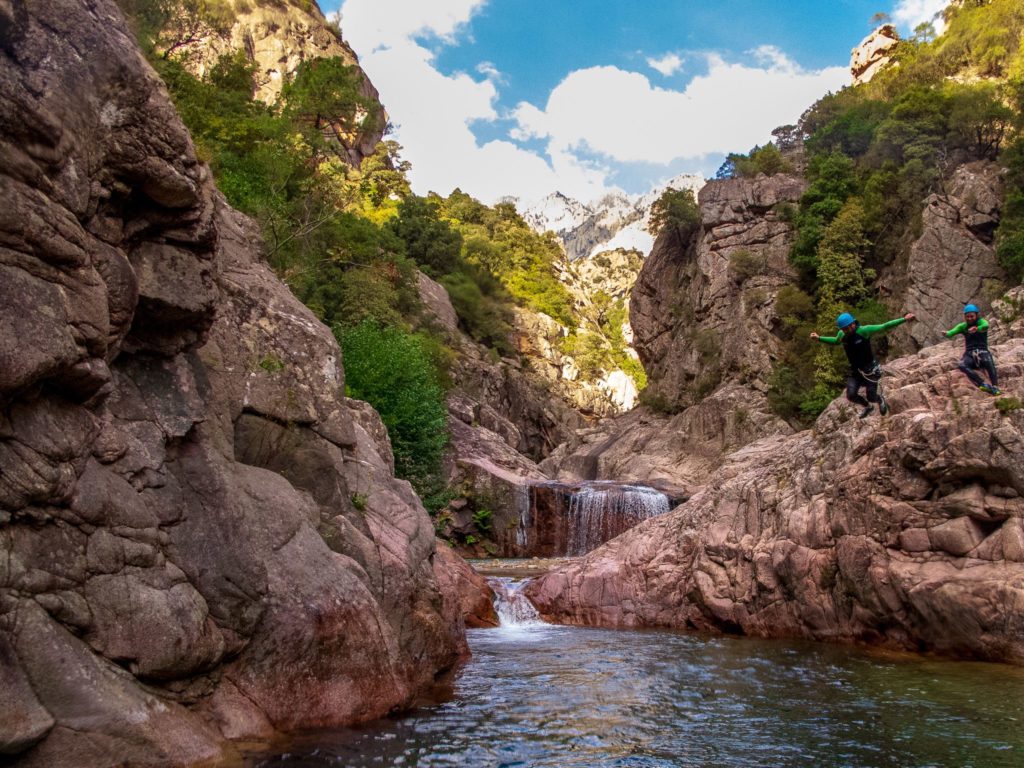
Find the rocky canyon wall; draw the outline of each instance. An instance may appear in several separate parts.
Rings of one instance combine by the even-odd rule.
[[[433,525],[407,483],[394,479],[386,435],[378,416],[367,405],[344,399],[341,355],[329,331],[279,283],[262,260],[254,226],[222,202],[159,82],[139,54],[112,0],[0,2],[0,187],[5,204],[0,211],[0,710],[0,751],[27,766],[186,765],[228,757],[231,739],[267,737],[278,731],[356,722],[404,705],[466,649],[456,597],[437,587]]]
[[[636,348],[649,378],[649,397],[662,401],[665,406],[676,410],[696,403],[727,378],[764,392],[766,375],[780,342],[771,332],[778,322],[774,307],[777,290],[796,279],[787,259],[794,232],[787,220],[807,185],[801,177],[781,174],[708,182],[697,195],[702,224],[690,242],[681,242],[674,231],[660,235],[638,278],[630,300],[630,318]]]

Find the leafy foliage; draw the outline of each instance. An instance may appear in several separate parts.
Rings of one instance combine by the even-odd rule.
[[[793,165],[785,159],[781,150],[776,144],[770,143],[763,146],[756,146],[746,155],[734,153],[729,154],[715,175],[719,179],[740,177],[743,178],[752,178],[762,174],[770,176],[780,173],[790,173],[794,171]]]
[[[685,245],[697,230],[700,224],[700,211],[695,197],[692,190],[686,189],[682,190],[666,189],[651,207],[650,222],[651,230],[659,235],[667,231],[671,231],[679,238],[679,242]]]
[[[371,321],[365,321],[353,327],[335,330],[343,351],[346,376],[346,395],[367,401],[376,409],[387,427],[395,457],[396,473],[412,482],[419,491],[431,490],[439,474],[442,456],[448,441],[447,414],[444,402],[444,392],[423,340],[417,335],[398,328],[385,328]]]
[[[789,257],[800,275],[800,287],[779,295],[777,303],[786,344],[770,383],[770,399],[778,412],[792,418],[813,418],[829,400],[841,378],[843,363],[837,350],[816,347],[805,340],[813,318],[820,327],[829,327],[838,311],[852,310],[863,323],[883,320],[890,312],[877,300],[874,283],[877,271],[894,263],[919,233],[922,206],[929,193],[940,191],[953,168],[976,159],[999,159],[1009,168],[1006,199],[996,240],[998,258],[1014,279],[1024,277],[1024,149],[1014,137],[1021,126],[1021,85],[1017,78],[1024,74],[1024,6],[1010,0],[977,0],[946,9],[947,29],[940,38],[926,27],[896,47],[894,55],[900,65],[882,70],[869,83],[825,96],[801,118],[810,183],[794,219],[796,238]],[[977,80],[977,75],[1003,77],[1004,82]]]

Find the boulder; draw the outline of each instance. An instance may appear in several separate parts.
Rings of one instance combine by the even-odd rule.
[[[467,627],[474,628],[496,627],[499,623],[494,607],[494,593],[483,576],[476,572],[473,567],[452,550],[446,543],[438,541],[434,563],[436,576],[445,594],[453,594],[458,596],[458,608],[459,614]]]

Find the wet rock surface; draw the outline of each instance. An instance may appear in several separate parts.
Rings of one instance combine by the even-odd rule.
[[[156,76],[146,67],[112,2],[45,1],[2,7],[0,86],[0,185],[6,203],[0,217],[0,701],[4,710],[0,750],[27,766],[188,765],[230,757],[229,739],[264,737],[275,731],[343,724],[376,717],[406,703],[465,650],[456,596],[437,585],[433,525],[407,483],[396,480],[385,430],[372,408],[344,399],[340,352],[329,331],[280,283],[262,260],[254,225],[222,203]]]
[[[762,439],[732,454],[704,488],[671,513],[639,525],[579,561],[557,568],[526,588],[544,618],[564,623],[610,626],[666,626],[748,634],[862,642],[1024,664],[1024,627],[1019,619],[1024,602],[1024,481],[1019,460],[1024,453],[1024,412],[1019,407],[1024,360],[1024,341],[1017,337],[995,348],[1007,400],[1000,401],[975,389],[956,369],[957,350],[942,345],[892,362],[884,385],[893,413],[860,421],[843,400],[835,400],[810,431]]]

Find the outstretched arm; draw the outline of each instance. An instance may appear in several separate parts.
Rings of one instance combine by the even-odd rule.
[[[841,330],[833,337],[821,336],[815,332],[810,333],[810,337],[812,340],[816,340],[826,344],[833,345],[840,344],[845,333]]]
[[[948,338],[953,338],[958,334],[966,332],[967,328],[967,322],[962,322],[955,326],[951,329],[945,332],[945,336]]]
[[[908,313],[902,317],[894,319],[878,325],[867,325],[861,326],[857,329],[857,333],[865,337],[869,337],[877,333],[888,331],[908,321],[916,319],[912,313]]]

